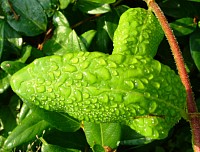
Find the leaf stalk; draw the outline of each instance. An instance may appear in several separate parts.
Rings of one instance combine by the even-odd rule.
[[[198,111],[194,97],[190,82],[185,66],[183,57],[177,41],[172,30],[171,29],[169,24],[164,14],[158,5],[155,1],[156,0],[145,0],[145,1],[155,14],[159,21],[161,25],[167,39],[171,48],[174,59],[176,63],[177,69],[182,82],[186,90],[187,96],[187,105],[188,117],[192,133],[192,137],[193,147],[194,152],[200,152],[200,118],[197,113],[198,113]]]

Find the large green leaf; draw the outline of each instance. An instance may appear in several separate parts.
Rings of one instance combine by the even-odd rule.
[[[89,122],[84,122],[84,129],[87,140],[90,146],[93,147],[97,144],[102,146],[103,147],[109,147],[113,149],[114,149],[118,146],[117,144],[120,140],[121,132],[121,128],[120,124],[116,123],[102,123],[98,124]]]
[[[200,31],[199,29],[195,31],[190,37],[190,49],[192,57],[199,71],[200,71]]]
[[[7,16],[7,20],[11,27],[25,35],[30,36],[34,36],[40,34],[46,30],[47,24],[47,19],[42,7],[38,1],[32,0],[22,0],[24,1],[18,0],[11,0],[7,1],[3,1],[2,3],[2,6]]]

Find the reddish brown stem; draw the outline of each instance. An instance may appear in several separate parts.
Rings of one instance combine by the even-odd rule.
[[[187,95],[187,106],[188,114],[190,125],[192,129],[193,144],[193,148],[195,152],[200,152],[200,119],[198,115],[197,116],[198,111],[196,105],[191,87],[191,86],[187,73],[182,55],[177,41],[171,29],[167,20],[162,11],[155,1],[153,0],[145,0],[148,5],[153,11],[157,17],[167,38],[172,51],[172,53],[174,57],[178,71],[179,74],[182,82],[185,87]]]

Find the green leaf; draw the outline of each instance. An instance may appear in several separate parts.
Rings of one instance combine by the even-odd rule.
[[[166,1],[162,1],[164,2],[160,3],[160,8],[161,6],[162,11],[164,11],[166,15],[177,18],[192,17],[193,17],[199,13],[199,10],[200,4],[196,3],[195,4],[188,1],[182,0],[168,0]]]
[[[15,29],[17,31],[27,36],[33,36],[38,35],[45,31],[46,30],[47,22],[46,14],[44,12],[42,7],[38,1],[32,0],[24,0],[23,2],[20,0],[10,0],[8,1],[4,1],[2,2],[2,6],[7,16],[7,20],[11,27]]]
[[[44,134],[43,138],[47,141],[48,144],[58,145],[59,146],[72,149],[80,149],[81,151],[85,151],[85,148],[88,147],[88,144],[85,138],[85,136],[81,129],[75,132],[62,132],[58,130],[54,129],[51,130],[47,132],[49,133]]]
[[[9,80],[11,76],[4,71],[3,72],[0,68],[0,93],[3,93],[9,86]]]
[[[16,61],[18,61],[22,63],[25,63],[30,56],[31,56],[32,48],[29,44],[28,46],[23,47],[23,54],[21,58]]]
[[[51,17],[56,10],[57,9],[58,1],[58,0],[38,0],[38,1],[43,8],[45,13],[46,13],[48,17]]]
[[[21,124],[24,119],[30,114],[32,113],[32,110],[28,107],[30,106],[26,106],[28,105],[24,103],[23,104],[20,110],[18,117],[18,124]]]
[[[111,40],[113,40],[115,30],[117,29],[118,24],[120,16],[129,8],[126,6],[121,5],[115,8],[110,12],[105,14],[102,18],[102,19],[104,23],[103,29],[107,32]]]
[[[189,1],[196,2],[200,2],[200,0],[187,0]]]
[[[143,8],[130,8],[120,16],[120,18],[118,26],[114,34],[113,43],[114,47],[112,55],[113,54],[129,54],[134,55],[149,56],[153,57],[156,55],[158,47],[163,38],[164,34],[162,29],[157,18],[154,15],[151,10],[147,10]]]
[[[199,50],[200,46],[200,31],[199,29],[195,31],[190,37],[190,51],[193,59],[199,71],[200,71],[200,48]]]
[[[72,132],[76,131],[80,128],[81,124],[81,123],[68,115],[69,114],[54,112],[45,110],[33,105],[30,106],[34,113],[35,113],[44,120],[48,122],[52,126],[61,131],[66,132]]]
[[[93,2],[89,0],[80,0],[78,1],[77,2],[77,7],[83,12],[90,14],[102,14],[110,11],[110,7],[109,4],[103,3],[99,3]]]
[[[182,18],[180,19],[179,19],[172,23],[170,23],[171,28],[172,28],[174,33],[175,33],[176,36],[182,36],[190,34],[195,30],[197,25],[196,24],[195,22],[194,24],[193,18]]]
[[[101,145],[95,144],[93,147],[93,152],[105,152],[105,150]]]
[[[14,110],[16,110],[14,106],[12,107],[11,108],[11,104],[10,104],[6,106],[1,106],[0,109],[0,114],[1,126],[2,124],[0,131],[1,129],[1,135],[4,135],[2,136],[7,137],[11,131],[15,128],[17,124],[16,121],[16,113],[13,113]]]
[[[5,34],[5,40],[9,45],[13,45],[12,46],[17,48],[20,49],[22,48],[23,41],[21,35],[17,32],[11,27],[10,26],[8,23],[5,23],[5,30],[4,28]]]
[[[118,141],[120,141],[121,132],[121,128],[120,124],[116,123],[102,123],[98,124],[89,122],[84,122],[84,129],[87,140],[90,146],[93,147],[97,144],[103,146],[107,146],[113,149],[117,148],[118,144],[117,146]]]
[[[32,140],[36,139],[36,135],[39,136],[41,136],[44,130],[48,128],[49,127],[49,123],[48,123],[40,118],[40,117],[33,113],[28,116],[22,121],[21,125],[18,125],[10,134],[6,140],[4,144],[3,149],[11,149],[24,143],[29,142]]]
[[[64,9],[69,5],[72,0],[59,0],[60,4],[60,9]]]
[[[82,152],[80,150],[74,149],[66,148],[56,145],[54,145],[46,143],[47,142],[43,140],[45,139],[40,140],[43,142],[41,149],[41,152]]]
[[[69,24],[67,20],[63,14],[61,12],[57,11],[54,15],[53,18],[53,22],[56,27],[53,37],[48,41],[45,44],[43,49],[46,54],[50,55],[54,54],[59,55],[63,55],[67,53],[68,52],[72,52],[87,51],[84,44],[77,35],[75,31],[71,29]]]
[[[105,19],[106,18],[102,17],[98,19],[97,22],[97,31],[94,41],[96,42],[92,45],[93,49],[93,50],[106,53],[110,53],[113,51],[111,51],[113,48],[113,44],[106,30]]]
[[[12,75],[16,72],[22,68],[26,66],[26,64],[16,61],[5,61],[1,63],[1,68],[7,73],[11,75]]]
[[[2,20],[0,20],[0,60],[1,58],[4,46],[4,28],[5,22]]]
[[[96,33],[96,30],[90,30],[84,33],[80,36],[80,40],[84,43],[85,47],[88,49]]]
[[[108,4],[116,2],[116,0],[88,0],[88,1],[96,3],[108,3]]]

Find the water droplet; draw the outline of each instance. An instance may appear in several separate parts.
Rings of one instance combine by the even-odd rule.
[[[103,67],[103,68],[98,69],[95,71],[99,77],[100,77],[104,80],[108,80],[111,79],[111,75],[108,69],[107,69]]]
[[[115,62],[109,61],[108,66],[112,68],[117,68],[117,64]]]
[[[99,97],[100,102],[107,103],[108,103],[109,99],[108,95],[104,94]]]
[[[52,79],[50,80],[55,80],[54,74],[51,72],[50,72],[46,75],[48,75],[48,78]]]
[[[136,88],[140,89],[144,89],[145,88],[142,82],[138,79],[139,80],[135,80],[134,84]]]
[[[157,103],[152,101],[149,105],[149,113],[153,113],[157,108]]]
[[[82,95],[81,91],[77,90],[75,90],[74,95],[76,99],[76,101],[79,101],[77,102],[82,101]]]
[[[37,79],[37,83],[42,84],[45,82],[45,79],[40,77],[40,78]]]
[[[90,96],[88,93],[84,92],[83,94],[83,98],[88,99]]]
[[[51,87],[49,88],[47,88],[47,92],[51,93],[53,90]]]
[[[32,96],[31,99],[31,101],[35,101],[36,97],[34,96]]]
[[[117,76],[118,74],[119,73],[115,70],[111,70],[113,71],[111,72],[113,76]]]
[[[74,66],[69,64],[65,64],[63,70],[65,72],[73,72],[77,71],[77,70],[76,66]]]
[[[72,60],[71,58],[71,63],[75,64],[79,62],[79,59],[77,58],[73,58]]]
[[[61,74],[62,73],[58,70],[53,72],[55,77],[57,77],[58,78]]]
[[[148,84],[148,80],[144,78],[142,78],[141,81],[146,84]]]
[[[84,62],[79,65],[82,69],[86,69],[90,64],[90,63],[86,61]]]
[[[82,73],[78,73],[76,74],[75,74],[74,78],[80,80],[83,78],[83,74]]]
[[[54,62],[51,62],[50,69],[52,71],[54,71],[58,70],[59,66]]]
[[[98,101],[97,98],[95,98],[91,100],[92,103],[96,103]]]
[[[144,92],[144,96],[148,98],[150,97],[150,93],[146,92]]]
[[[49,104],[45,104],[44,107],[44,109],[49,110],[50,106],[49,108]]]
[[[67,104],[70,104],[74,102],[70,99],[68,99],[64,102]]]
[[[149,74],[148,77],[149,80],[153,79],[155,77],[151,74]]]
[[[152,85],[157,89],[161,88],[160,87],[160,83],[156,82],[152,82]]]
[[[46,91],[46,90],[45,86],[38,86],[37,88],[36,86],[36,90],[38,93],[42,93]]]
[[[100,58],[98,60],[98,64],[103,66],[107,65],[107,64],[105,60],[106,59]]]
[[[134,87],[134,83],[133,82],[128,80],[129,81],[125,81],[125,84],[131,89],[135,88]]]
[[[89,82],[91,84],[95,83],[97,80],[96,76],[93,74],[89,72],[83,72],[83,73],[85,76],[87,80],[87,82]]]
[[[53,83],[51,81],[47,80],[46,82],[45,80],[45,85],[48,86],[49,86]]]

